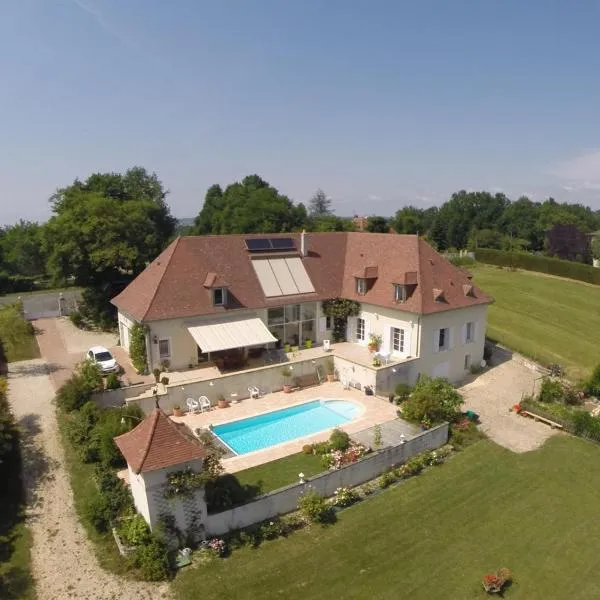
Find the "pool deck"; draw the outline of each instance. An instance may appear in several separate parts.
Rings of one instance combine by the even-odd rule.
[[[184,423],[193,431],[198,428],[203,428],[258,415],[262,413],[288,407],[319,398],[349,400],[360,406],[362,412],[358,418],[339,427],[351,435],[373,426],[397,419],[396,406],[385,400],[372,396],[366,396],[363,392],[351,389],[346,391],[338,381],[295,391],[290,394],[279,392],[265,395],[259,398],[242,400],[226,409],[213,409],[207,412],[194,414],[187,414],[181,417],[170,417],[175,421]],[[332,430],[331,429],[243,455],[223,459],[222,463],[226,472],[233,473],[299,452],[304,445],[327,440]]]

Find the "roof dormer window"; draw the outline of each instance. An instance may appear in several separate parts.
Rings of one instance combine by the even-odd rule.
[[[226,295],[227,291],[226,288],[219,287],[221,288],[213,288],[212,292],[213,294],[213,306],[224,306],[226,303]]]
[[[357,278],[356,281],[356,291],[358,295],[365,295],[367,291],[367,280],[363,278]]]
[[[407,288],[405,285],[396,284],[394,287],[394,301],[400,303],[406,302],[408,297]]]

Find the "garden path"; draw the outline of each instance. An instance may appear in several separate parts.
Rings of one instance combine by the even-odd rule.
[[[99,565],[85,531],[76,514],[62,447],[59,439],[53,399],[55,391],[46,360],[36,359],[9,364],[9,400],[22,431],[23,469],[28,502],[27,520],[33,539],[31,560],[37,595],[40,600],[61,600],[71,598],[81,600],[148,600],[170,597],[168,584],[156,585],[127,580],[103,570]]]

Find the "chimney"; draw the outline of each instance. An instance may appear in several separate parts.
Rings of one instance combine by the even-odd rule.
[[[300,248],[301,256],[305,257],[307,255],[306,238],[306,233],[304,229],[301,234],[301,238],[300,243],[301,241]]]

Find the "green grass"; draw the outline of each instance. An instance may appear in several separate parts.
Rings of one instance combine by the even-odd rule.
[[[298,473],[303,473],[307,477],[315,475],[324,471],[321,462],[321,456],[307,455],[303,453],[298,453],[267,463],[241,471],[235,474],[239,482],[243,485],[256,486],[260,488],[261,493],[265,493],[298,482]]]
[[[82,462],[76,454],[66,434],[65,416],[57,412],[61,440],[65,456],[65,461],[73,494],[75,509],[79,519],[84,527],[89,538],[100,565],[107,570],[122,575],[128,575],[129,565],[119,554],[112,533],[99,533],[90,523],[86,517],[86,507],[91,505],[99,495],[94,475],[94,465]]]
[[[16,449],[2,457],[4,462],[0,464],[0,476],[2,483],[0,490],[0,597],[4,600],[33,600],[35,596],[35,590],[30,568],[31,534],[25,523],[25,498],[21,476],[22,466],[20,453]]]
[[[600,334],[600,286],[594,286],[570,280],[551,277],[528,271],[512,271],[489,266],[479,265],[468,269],[473,273],[476,284],[495,298],[495,302],[490,308],[489,313],[487,335],[510,348],[545,364],[557,363],[565,368],[568,376],[574,380],[589,376],[594,366],[600,362],[600,348],[598,341]]]
[[[316,526],[264,544],[257,549],[247,548],[234,552],[229,558],[181,571],[172,587],[178,600],[197,599],[200,590],[203,599],[260,599],[280,598],[309,600],[327,598],[362,599],[366,598],[427,600],[434,598],[470,600],[484,597],[480,577],[503,566],[512,569],[516,581],[504,596],[511,600],[545,600],[549,598],[583,600],[600,597],[600,573],[597,568],[600,533],[598,514],[598,490],[600,486],[600,446],[567,436],[556,436],[537,451],[517,455],[486,440],[474,444],[441,466],[427,470],[424,474],[340,513],[338,523],[328,527]]]

